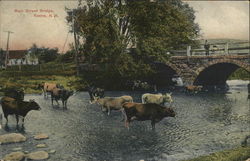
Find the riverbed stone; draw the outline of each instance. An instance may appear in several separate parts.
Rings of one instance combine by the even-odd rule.
[[[34,136],[34,139],[39,140],[48,139],[50,137],[46,134],[43,133],[39,134],[38,134]]]
[[[19,151],[20,152],[13,152],[9,154],[6,155],[3,159],[3,161],[21,161],[25,158],[25,154],[24,153]]]
[[[17,148],[13,148],[12,151],[21,151],[22,149],[22,147],[15,147]]]
[[[0,135],[0,144],[15,143],[19,142],[23,142],[26,141],[26,137],[21,134],[17,133],[12,133],[8,134]]]
[[[48,152],[49,154],[53,154],[57,151],[53,149]]]
[[[28,154],[30,152],[28,151],[22,151],[26,154]]]
[[[45,144],[37,144],[36,147],[39,148],[46,148],[48,146]]]
[[[35,151],[37,152],[33,152],[26,155],[28,156],[25,156],[29,159],[34,160],[41,160],[48,159],[49,158],[49,154],[47,152],[43,151]]]

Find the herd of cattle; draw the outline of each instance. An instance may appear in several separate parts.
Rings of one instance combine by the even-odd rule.
[[[104,97],[104,90],[100,88],[90,87],[87,88],[90,98],[90,104],[97,104],[101,106],[101,111],[106,111],[109,116],[112,110],[120,110],[125,121],[125,127],[129,128],[129,123],[134,120],[142,121],[147,120],[151,120],[152,129],[156,128],[155,127],[155,123],[159,122],[165,117],[175,117],[175,113],[172,107],[170,107],[173,101],[170,93],[162,94],[153,94],[147,93],[142,95],[142,103],[134,103],[132,96],[108,97]],[[17,126],[19,122],[19,116],[22,116],[22,128],[24,124],[24,118],[30,110],[41,110],[40,106],[33,100],[28,101],[24,101],[24,93],[22,90],[10,89],[4,92],[4,96],[0,101],[2,108],[3,113],[6,120],[6,126],[8,123],[8,115],[15,115],[16,119]],[[67,109],[67,99],[75,93],[69,90],[64,89],[64,87],[58,84],[52,83],[42,83],[37,86],[37,88],[42,90],[45,98],[48,98],[48,94],[52,95],[51,96],[51,103],[53,108],[53,101],[55,100],[59,106],[58,100],[62,100],[63,109]],[[200,90],[200,87],[191,86],[186,89],[189,90]],[[169,107],[165,107],[166,103],[170,103]]]

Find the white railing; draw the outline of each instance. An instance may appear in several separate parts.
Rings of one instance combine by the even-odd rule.
[[[209,52],[205,49],[204,48],[204,44],[201,44],[202,47],[197,49],[192,49],[192,47],[191,46],[187,46],[186,50],[173,50],[169,52],[176,56],[189,56],[206,55],[206,52],[208,52],[210,56],[211,55],[245,55],[250,54],[250,45],[249,41],[244,41],[246,42],[228,43],[223,43],[209,44],[210,46]]]

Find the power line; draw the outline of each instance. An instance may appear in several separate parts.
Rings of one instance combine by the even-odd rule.
[[[62,53],[64,53],[64,49],[68,38],[69,33],[68,31],[65,42],[64,43]]]

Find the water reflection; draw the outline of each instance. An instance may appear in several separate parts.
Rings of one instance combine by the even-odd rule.
[[[25,134],[25,127],[23,125],[19,125],[13,126],[15,125],[11,126],[7,125],[9,124],[5,124],[3,127],[4,130],[9,133],[17,132],[20,133]]]

